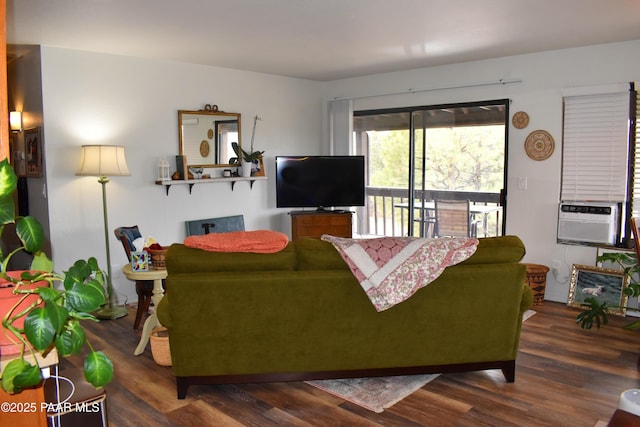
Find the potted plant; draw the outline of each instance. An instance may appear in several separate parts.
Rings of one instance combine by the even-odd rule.
[[[0,236],[4,231],[6,225],[15,224],[15,232],[22,245],[5,255],[0,251],[0,279],[4,284],[4,292],[15,296],[15,302],[6,312],[2,312],[2,332],[20,347],[15,359],[5,365],[2,372],[1,387],[10,394],[18,393],[24,389],[36,386],[42,381],[41,372],[36,355],[45,356],[55,348],[61,357],[78,354],[85,344],[90,348],[84,360],[84,374],[87,381],[98,388],[109,383],[113,375],[113,364],[102,351],[95,351],[87,340],[80,322],[84,320],[98,321],[91,313],[106,303],[104,288],[105,275],[94,258],[76,261],[68,270],[61,274],[53,271],[53,264],[41,250],[44,239],[44,234],[41,224],[31,216],[21,217],[16,215],[13,194],[16,190],[17,178],[7,158],[0,161]],[[30,270],[21,272],[7,271],[12,256],[23,251],[33,254]],[[32,355],[35,365],[27,360],[26,355]],[[33,286],[40,281],[42,286]]]
[[[620,267],[626,276],[629,276],[629,286],[622,291],[629,297],[636,297],[640,296],[640,283],[636,279],[640,273],[637,255],[623,252],[608,252],[598,257],[596,262],[610,262]],[[598,329],[602,326],[608,323],[609,310],[613,308],[623,308],[618,306],[610,306],[605,302],[600,302],[594,297],[586,298],[582,306],[585,310],[578,314],[576,321],[584,329],[591,329],[595,323]],[[640,319],[623,326],[627,329],[640,329]],[[640,311],[640,309],[627,306],[626,310]]]
[[[265,151],[254,151],[248,152],[243,149],[239,146],[237,142],[232,142],[232,148],[237,156],[230,158],[229,163],[232,164],[239,164],[241,159],[243,165],[247,164],[250,166],[242,166],[243,168],[243,176],[251,176],[250,170],[245,170],[244,168],[253,168],[253,165],[258,165],[259,161],[262,157]]]

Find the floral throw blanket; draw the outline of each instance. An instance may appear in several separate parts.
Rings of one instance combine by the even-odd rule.
[[[435,280],[447,267],[464,261],[476,251],[478,240],[473,238],[438,238],[432,239],[408,237],[387,237],[368,239],[352,239],[323,235],[322,240],[331,242],[348,265],[375,307],[377,311],[383,311],[407,299],[420,289]]]

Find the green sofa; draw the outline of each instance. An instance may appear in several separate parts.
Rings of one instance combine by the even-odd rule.
[[[522,314],[531,306],[532,294],[526,282],[526,267],[519,262],[526,252],[523,243],[514,236],[481,239],[476,252],[464,262],[446,269],[440,277],[405,301],[385,311],[377,312],[332,244],[317,239],[305,238],[292,242],[282,251],[272,254],[206,252],[179,244],[171,245],[166,257],[167,270],[166,293],[157,310],[160,322],[168,328],[173,369],[177,379],[177,398],[185,398],[190,385],[197,384],[286,381],[331,378],[361,377],[501,369],[508,383],[514,381]]]

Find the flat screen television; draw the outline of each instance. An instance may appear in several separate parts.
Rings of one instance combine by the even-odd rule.
[[[307,207],[321,209],[336,207],[365,206],[365,167],[364,156],[276,156],[276,197],[277,207],[303,208]]]

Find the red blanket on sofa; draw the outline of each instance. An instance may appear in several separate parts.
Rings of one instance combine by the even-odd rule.
[[[203,235],[189,236],[184,241],[185,246],[209,251],[222,252],[242,252],[265,253],[274,253],[282,250],[288,245],[288,238],[286,234],[268,230],[258,230],[254,231],[238,231],[222,233],[214,233]]]

